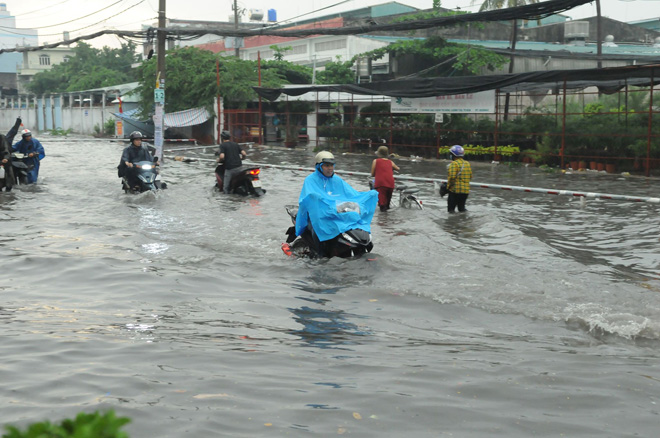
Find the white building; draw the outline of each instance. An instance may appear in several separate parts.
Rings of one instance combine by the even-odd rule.
[[[14,49],[17,47],[38,46],[38,41],[37,30],[31,29],[16,29],[16,19],[7,9],[7,3],[0,3],[0,49]],[[0,86],[4,93],[17,89],[17,69],[23,60],[21,53],[18,52],[0,53]]]

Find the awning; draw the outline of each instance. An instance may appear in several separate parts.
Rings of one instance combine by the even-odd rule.
[[[497,89],[501,92],[529,91],[559,88],[578,89],[594,86],[607,93],[615,91],[628,85],[647,86],[660,83],[660,65],[643,65],[610,68],[542,71],[513,74],[455,77],[413,78],[359,84],[329,85],[300,85],[277,88],[253,87],[260,96],[272,101],[281,95],[298,96],[308,93],[319,92],[342,92],[363,95],[378,95],[413,98],[472,93]]]
[[[204,123],[211,117],[205,108],[195,108],[173,113],[165,114],[164,119],[164,123],[165,127],[183,127],[197,125]]]
[[[182,127],[198,125],[207,121],[211,116],[205,108],[195,108],[187,110],[166,114],[164,117],[164,125],[166,128],[175,127]],[[144,122],[137,119],[135,117],[139,112],[139,107],[131,110],[120,113],[111,113],[115,116],[121,119],[133,122]]]

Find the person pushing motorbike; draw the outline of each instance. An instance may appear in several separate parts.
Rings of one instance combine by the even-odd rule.
[[[217,162],[220,163],[224,163],[223,187],[222,188],[224,193],[226,194],[230,193],[230,186],[232,178],[239,173],[242,165],[242,159],[246,158],[247,154],[239,145],[231,140],[231,135],[226,131],[221,132],[221,139],[222,143],[220,147],[220,153]]]
[[[120,163],[118,166],[118,177],[126,177],[130,187],[134,188],[139,191],[140,187],[137,175],[137,170],[134,164],[141,161],[156,162],[153,164],[158,165],[158,157],[154,158],[152,154],[155,152],[155,148],[142,143],[143,134],[138,131],[134,131],[129,135],[130,145],[126,147],[123,151]]]
[[[27,184],[31,184],[37,182],[40,165],[40,161],[45,157],[45,152],[43,147],[40,142],[32,137],[32,132],[28,129],[23,129],[21,132],[21,140],[14,144],[12,147],[12,152],[18,152],[25,155],[24,162],[32,168],[27,173]]]

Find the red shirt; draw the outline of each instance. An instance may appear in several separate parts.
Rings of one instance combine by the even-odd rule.
[[[374,171],[375,182],[374,187],[377,188],[382,187],[393,188],[395,187],[393,175],[393,171],[392,162],[388,159],[377,158],[376,161],[376,165]]]

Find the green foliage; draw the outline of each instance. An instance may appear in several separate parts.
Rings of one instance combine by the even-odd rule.
[[[441,4],[441,0],[433,0],[432,11],[423,11],[412,14],[404,15],[404,16],[395,18],[392,22],[398,22],[413,21],[429,19],[441,17],[446,17],[469,14],[471,12],[465,11],[442,10]],[[484,26],[477,22],[476,26],[482,27]],[[465,24],[459,24],[456,26],[465,26]]]
[[[109,119],[104,123],[103,130],[105,135],[110,136],[114,135],[115,133],[115,120],[113,119]]]
[[[221,57],[211,52],[192,47],[186,47],[169,51],[166,60],[166,112],[174,112],[202,106],[214,113],[213,105],[214,99],[218,94],[223,97],[226,108],[244,108],[248,102],[257,100],[257,96],[252,87],[258,85],[258,75],[256,62],[229,57]],[[155,88],[157,63],[156,58],[143,63],[140,69],[140,84],[136,92],[140,97],[141,116],[147,118],[153,111],[154,89]],[[278,87],[287,82],[273,69],[264,69],[262,73],[262,85],[266,87]],[[220,88],[217,84],[216,60],[219,61]],[[271,61],[290,64],[284,61]]]
[[[317,75],[317,84],[355,84],[355,72],[351,68],[354,63],[353,61],[342,62],[339,56],[337,60],[326,63],[324,71],[318,72]]]
[[[73,91],[79,91],[115,85],[135,81],[135,74],[131,67],[136,60],[135,51],[136,47],[135,43],[122,44],[119,49],[113,49],[106,47],[102,49],[96,49],[83,42],[79,42],[73,50],[75,54],[68,61],[55,65],[49,70],[37,73],[27,87],[32,93],[39,94]]]
[[[78,414],[75,419],[65,419],[59,424],[52,424],[47,421],[32,424],[27,429],[23,431],[13,426],[6,426],[7,433],[1,436],[4,438],[128,438],[128,433],[119,430],[125,425],[131,421],[128,418],[116,417],[114,412],[110,411],[102,414],[97,411],[91,414],[83,413]]]
[[[312,79],[312,70],[310,67],[304,66],[281,60],[272,60],[270,61],[262,61],[261,65],[262,71],[262,75],[266,72],[276,75],[283,83],[300,84],[310,84]]]
[[[451,66],[456,70],[465,70],[472,74],[478,74],[484,69],[494,70],[509,61],[504,57],[482,48],[456,43],[451,43],[440,37],[435,36],[427,39],[405,40],[398,41],[384,47],[358,55],[360,57],[370,57],[374,60],[380,59],[387,54],[394,56],[413,55],[418,58],[429,60],[437,64],[455,57]]]
[[[282,47],[276,45],[272,45],[268,47],[274,52],[273,58],[277,61],[283,61],[284,56],[286,52],[292,50],[292,46],[288,46]]]
[[[498,146],[486,146],[470,144],[465,144],[464,147],[466,157],[473,156],[493,155],[497,149],[497,154],[506,157],[511,157],[520,154],[520,149],[517,147],[512,145]],[[450,146],[440,146],[438,152],[442,155],[448,154],[452,145]]]
[[[51,135],[56,136],[65,136],[69,135],[72,131],[72,129],[71,128],[64,130],[60,128],[57,128],[49,131]]]

